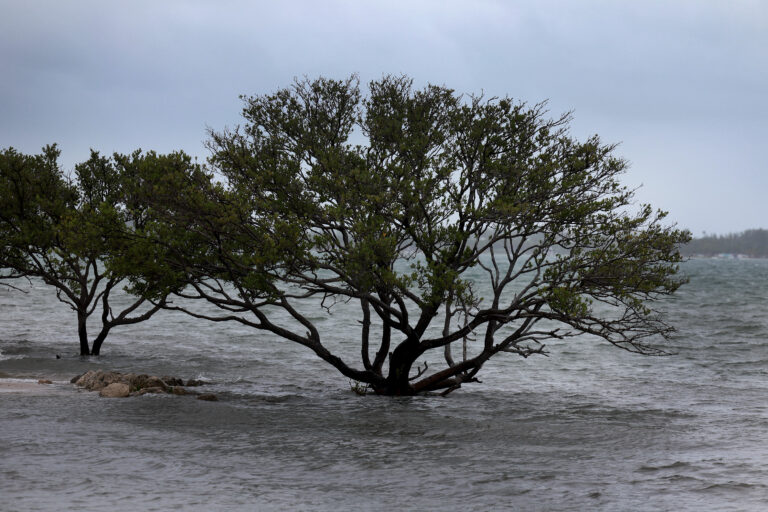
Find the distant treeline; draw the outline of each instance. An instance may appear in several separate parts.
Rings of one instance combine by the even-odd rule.
[[[751,229],[742,233],[722,235],[711,235],[693,239],[681,249],[682,254],[690,256],[693,255],[714,256],[722,254],[741,255],[762,258],[768,257],[768,230],[762,229]]]

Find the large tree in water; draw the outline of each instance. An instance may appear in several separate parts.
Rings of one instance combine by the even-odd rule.
[[[135,154],[127,157],[106,158],[93,151],[90,159],[76,166],[75,176],[66,176],[58,164],[59,150],[54,146],[48,146],[38,155],[27,155],[10,148],[0,151],[0,279],[37,278],[54,289],[58,299],[74,311],[81,355],[98,355],[109,332],[117,326],[137,323],[147,319],[162,308],[164,297],[155,297],[155,305],[143,298],[132,298],[123,294],[115,301],[115,292],[120,290],[124,277],[121,269],[132,268],[137,258],[146,269],[151,267],[151,246],[141,246],[140,240],[125,235],[142,226],[146,209],[136,202],[134,190],[139,183],[126,173],[126,168],[132,168],[139,164],[154,168],[170,167],[183,161],[182,168],[188,166],[188,157],[178,154],[164,156]]]
[[[657,342],[673,330],[653,308],[654,301],[680,287],[678,247],[689,235],[663,223],[664,213],[633,204],[633,194],[618,181],[628,164],[596,136],[580,142],[568,134],[569,115],[550,119],[543,105],[528,105],[505,98],[460,95],[442,86],[417,89],[407,77],[388,77],[372,82],[363,94],[355,77],[346,80],[302,80],[273,94],[244,98],[243,126],[210,134],[210,176],[191,165],[153,205],[156,243],[164,252],[165,272],[136,273],[134,290],[151,298],[182,286],[169,279],[158,285],[160,275],[175,275],[186,280],[181,298],[204,300],[218,308],[205,310],[180,300],[174,307],[213,321],[234,321],[304,345],[345,375],[384,395],[409,395],[432,391],[449,392],[474,380],[491,356],[543,354],[547,339],[575,338],[586,332],[634,353],[660,354]],[[355,357],[330,351],[328,341],[340,334],[320,331],[314,320],[340,302],[354,305],[360,324]]]

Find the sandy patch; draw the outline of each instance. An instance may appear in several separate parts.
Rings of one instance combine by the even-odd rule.
[[[39,383],[37,379],[25,379],[3,378],[0,381],[0,394],[9,393],[20,393],[38,395],[45,395],[54,393],[61,390],[61,383],[57,382],[46,384]]]

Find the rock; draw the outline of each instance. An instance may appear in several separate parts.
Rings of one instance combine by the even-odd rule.
[[[84,374],[80,374],[74,377],[70,380],[70,383],[74,384],[85,374],[83,373]]]
[[[218,401],[218,399],[216,395],[211,393],[205,393],[207,394],[202,394],[197,396],[198,401],[199,400],[212,401]]]
[[[95,371],[91,370],[82,375],[75,383],[77,385],[91,391],[99,391],[114,383],[123,382],[121,373],[115,372],[106,372],[99,370]]]
[[[80,376],[75,382],[76,385],[87,388],[87,384],[92,382],[96,373],[97,372],[93,370],[89,370]]]
[[[130,393],[130,388],[128,384],[120,382],[115,382],[103,387],[99,393],[100,397],[113,398],[117,398],[128,397]]]
[[[79,386],[83,387],[88,390],[98,390],[97,387],[102,388],[109,384],[104,384],[99,387],[102,382],[103,371],[99,370],[90,370],[85,373],[77,380],[75,384]]]
[[[167,391],[168,387],[163,380],[156,376],[151,376],[144,374],[135,376],[131,381],[130,384],[134,390],[140,390],[146,388],[160,387],[163,391]]]
[[[193,379],[189,379],[188,381],[187,379],[186,386],[188,387],[192,387],[205,385],[210,383],[205,381]]]
[[[128,383],[133,390],[138,390],[143,388],[148,387],[147,382],[150,376],[145,374],[139,374],[139,375],[131,373],[125,376],[129,377]]]
[[[54,383],[50,380],[46,379],[40,379],[36,382],[38,382],[38,384],[50,384]]]
[[[181,379],[177,377],[167,376],[162,376],[161,379],[166,385],[171,386],[184,386],[184,381]]]

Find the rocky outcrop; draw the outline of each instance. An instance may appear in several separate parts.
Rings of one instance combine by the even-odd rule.
[[[131,385],[130,378],[133,374],[126,374],[124,375],[117,372],[104,372],[100,370],[95,371],[91,370],[76,378],[74,382],[77,385],[91,391],[100,391],[111,384],[120,382]]]
[[[146,394],[200,395],[197,397],[203,400],[216,401],[217,397],[212,394],[201,394],[185,389],[183,380],[177,377],[165,376],[161,377],[144,374],[125,373],[97,370],[92,370],[71,379],[72,383],[89,391],[98,391],[100,396],[112,398],[118,397],[139,396]],[[199,386],[207,383],[197,380],[191,379],[187,381],[186,386]]]

